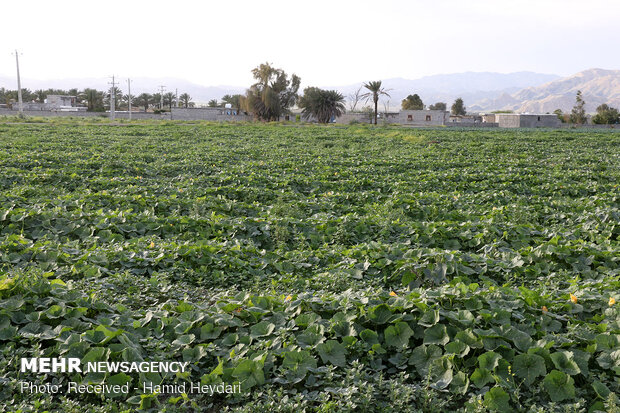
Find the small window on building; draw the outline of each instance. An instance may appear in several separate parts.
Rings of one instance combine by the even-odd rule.
[[[413,121],[413,115],[409,114],[408,116],[407,114],[407,121]]]
[[[428,121],[431,121],[432,119],[431,120],[431,115],[426,115],[426,119],[424,120]]]
[[[540,123],[541,120],[541,117],[539,116],[538,115],[537,119]]]

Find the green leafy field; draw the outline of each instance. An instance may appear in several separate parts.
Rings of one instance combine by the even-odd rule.
[[[385,412],[428,411],[620,411],[620,273],[620,135],[609,131],[421,130],[393,128],[178,124],[145,125],[61,124],[0,124],[0,406],[0,411],[193,411]],[[237,395],[165,394],[48,395],[20,393],[20,381],[64,384],[68,382],[144,383],[241,383],[242,393]],[[190,362],[189,374],[33,375],[18,372],[21,357],[77,357],[93,361],[154,360]]]

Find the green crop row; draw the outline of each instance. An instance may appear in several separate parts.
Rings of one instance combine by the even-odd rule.
[[[3,370],[0,411],[134,411],[357,411],[618,411],[620,387],[620,294],[620,136],[612,131],[429,130],[356,127],[293,127],[281,125],[216,125],[0,124],[0,366]],[[188,374],[33,375],[18,372],[21,357],[71,357],[94,361],[160,360],[189,362]],[[129,383],[139,388],[127,394],[62,395],[22,394],[17,387],[21,381],[65,384],[68,380],[84,383]],[[153,394],[139,390],[143,383],[241,384],[241,395]]]

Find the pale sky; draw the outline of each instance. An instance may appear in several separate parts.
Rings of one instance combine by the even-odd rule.
[[[205,85],[226,85],[247,86],[252,83],[250,70],[262,62],[268,61],[290,73],[295,72],[302,78],[302,85],[332,86],[397,77],[412,79],[427,75],[471,71],[513,72],[522,70],[567,75],[589,68],[620,69],[620,0],[478,0],[282,1],[187,1],[129,0],[86,1],[12,0],[1,2],[2,34],[0,38],[0,76],[15,76],[13,49],[19,49],[22,79],[43,79],[105,77],[114,74],[121,77],[174,77]]]

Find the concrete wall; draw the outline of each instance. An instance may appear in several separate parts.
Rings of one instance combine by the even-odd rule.
[[[477,123],[469,122],[448,122],[444,125],[447,127],[462,128],[495,128],[499,126],[500,125],[496,122],[475,122]]]
[[[561,123],[555,114],[495,114],[500,127],[507,128],[519,128],[517,127],[525,128],[548,127],[554,128],[559,127]]]
[[[593,124],[577,125],[569,123],[562,123],[558,126],[561,128],[565,128],[594,129],[615,129],[620,130],[620,124]]]
[[[446,124],[450,112],[438,110],[401,110],[391,123],[397,123],[403,125],[430,126]]]
[[[532,115],[528,114],[522,114],[521,116],[520,127],[532,128],[539,127],[550,127],[552,128],[559,127],[561,122],[555,114],[542,114],[538,115],[536,114]]]
[[[366,123],[370,123],[369,115],[365,113],[346,113],[336,119],[335,122],[337,124],[349,124],[352,122]]]
[[[247,115],[242,114],[233,115],[236,111],[236,109],[228,108],[176,108],[172,107],[172,118],[178,120],[207,120],[216,121],[221,120],[242,121],[249,120]]]
[[[89,117],[93,118],[100,117],[109,117],[109,113],[103,112],[70,111],[36,110],[24,110],[23,115],[37,117],[82,117],[86,118]],[[140,112],[132,112],[132,119],[145,119],[170,120],[170,113],[159,114]],[[8,109],[0,109],[0,116],[18,116],[20,111]],[[115,116],[118,119],[127,119],[130,115],[126,112],[116,112]]]
[[[520,127],[520,114],[496,114],[495,118],[500,127],[505,128],[516,128]]]
[[[193,109],[177,108],[173,108],[171,112],[166,112],[161,114],[157,114],[149,112],[132,112],[132,119],[141,120],[147,119],[158,120],[199,120],[222,121],[251,121],[252,117],[244,114],[238,115],[229,115],[221,108],[199,108]],[[39,117],[109,117],[110,113],[104,112],[66,111],[38,110],[24,110],[24,115],[28,116]],[[17,116],[20,111],[0,108],[0,116]],[[128,119],[130,113],[126,112],[115,112],[116,119]]]
[[[496,121],[496,114],[483,114],[485,115],[481,115],[482,119],[482,123],[495,123]]]

